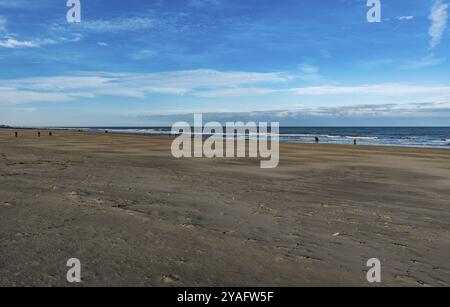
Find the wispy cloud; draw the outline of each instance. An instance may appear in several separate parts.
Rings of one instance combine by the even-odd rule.
[[[0,81],[0,87],[4,89],[0,94],[0,103],[21,103],[41,101],[74,100],[81,98],[93,98],[101,96],[112,96],[139,99],[149,98],[153,94],[176,95],[187,95],[193,97],[212,98],[236,98],[266,96],[275,93],[296,96],[318,96],[349,95],[372,95],[402,98],[425,96],[450,95],[450,86],[426,86],[407,84],[380,84],[345,86],[326,85],[290,88],[285,86],[295,78],[285,73],[226,72],[204,69],[199,70],[145,73],[107,73],[103,72],[91,73],[81,73],[77,75],[67,76],[42,77],[7,80]]]
[[[385,117],[408,116],[408,117],[412,116],[435,115],[445,109],[448,117],[450,113],[450,104],[446,103],[408,103],[398,104],[394,103],[388,104],[365,104],[349,106],[333,107],[323,107],[300,110],[292,113],[305,115],[326,116],[343,116],[347,117],[364,116],[381,116]]]
[[[447,59],[439,57],[438,57],[433,53],[431,53],[426,56],[420,59],[411,61],[404,61],[399,67],[403,69],[409,69],[407,70],[414,69],[420,69],[435,66],[441,64]]]
[[[81,23],[75,24],[68,28],[66,24],[55,24],[50,27],[50,30],[57,32],[67,32],[67,30],[74,31],[86,31],[96,33],[114,33],[123,32],[144,30],[152,28],[155,26],[155,21],[153,18],[145,17],[137,17],[120,18],[108,19],[84,20]]]
[[[42,46],[47,45],[56,44],[57,40],[46,38],[48,39],[21,40],[16,38],[17,35],[9,33],[7,26],[8,21],[6,17],[0,15],[0,34],[3,38],[0,41],[0,47],[5,48],[11,49],[22,48],[38,48]],[[71,39],[58,38],[59,41],[67,41]],[[0,4],[1,7],[1,1]]]
[[[438,87],[433,87],[398,84],[379,84],[377,85],[345,86],[328,86],[306,87],[292,89],[292,92],[298,95],[333,95],[356,94],[384,95],[395,96],[399,96],[419,94],[437,94],[450,93],[450,86]]]
[[[46,92],[42,92],[26,90],[21,90],[14,88],[4,87],[0,86],[0,95],[1,103],[6,104],[21,104],[39,102],[61,102],[68,101],[72,99],[69,95],[64,93]]]
[[[206,6],[218,6],[222,4],[222,0],[190,0],[189,5],[195,7],[200,7],[202,8]]]
[[[442,64],[446,61],[446,58],[436,56],[436,53],[431,52],[423,57],[416,59],[408,59],[410,60],[402,59],[395,59],[391,58],[379,59],[357,62],[362,67],[372,69],[382,67],[388,67],[386,66],[397,68],[401,70],[414,70],[426,68],[431,67]]]
[[[305,107],[294,109],[278,109],[262,111],[236,112],[204,112],[203,117],[205,121],[216,121],[221,122],[241,120],[242,121],[277,121],[283,124],[296,123],[296,124],[303,123],[305,119],[330,118],[402,118],[413,119],[419,117],[445,118],[450,116],[450,103],[444,103],[431,102],[427,103],[406,103],[400,104],[396,103],[384,104],[367,104],[351,105],[335,107]],[[177,114],[158,114],[138,115],[134,118],[144,121],[152,122],[157,121],[169,123],[180,121],[192,122],[193,113]]]
[[[397,18],[398,20],[403,21],[409,21],[414,19],[414,16],[410,15],[408,16],[401,16]]]
[[[254,95],[274,91],[269,88],[259,89],[248,89],[242,88],[250,85],[280,82],[286,81],[287,77],[280,73],[232,72],[223,72],[215,70],[202,69],[198,70],[150,73],[90,73],[73,76],[42,77],[0,81],[0,87],[7,88],[9,94],[5,97],[1,91],[0,96],[0,102],[7,103],[26,103],[26,97],[31,97],[30,102],[38,101],[41,97],[45,101],[45,92],[52,98],[62,97],[64,101],[80,97],[94,97],[102,95],[137,98],[144,98],[156,93],[161,94],[179,95],[190,94],[198,96],[211,97],[237,95],[244,95],[244,91],[251,91]],[[64,96],[52,96],[59,93]]]
[[[132,53],[129,57],[133,60],[142,60],[146,59],[151,58],[158,55],[159,53],[158,51],[149,49],[141,49],[143,50],[138,50]]]
[[[32,113],[38,111],[38,108],[13,108],[13,111],[18,112]]]
[[[431,10],[429,17],[432,23],[429,29],[429,35],[431,36],[430,45],[430,49],[432,49],[439,45],[442,39],[444,32],[446,28],[448,16],[447,9],[448,11],[448,5],[441,0],[436,1]]]
[[[215,90],[208,91],[204,91],[193,93],[193,95],[200,97],[212,98],[223,97],[235,97],[256,96],[265,95],[277,92],[279,92],[279,90],[272,89],[268,88],[246,87],[241,88],[230,88]]]
[[[32,5],[29,1],[25,0],[0,0],[0,7],[3,8],[16,8],[31,7]]]
[[[7,33],[6,24],[7,26],[7,21],[6,17],[2,16],[0,16],[0,34],[5,33]]]
[[[300,76],[299,77],[300,80],[311,82],[315,82],[320,80],[323,78],[320,74],[319,69],[318,67],[311,64],[301,64],[299,67]]]
[[[21,41],[11,38],[7,38],[7,39],[0,41],[0,47],[13,49],[18,48],[37,48],[42,46],[57,43],[53,40],[49,39],[41,40]]]

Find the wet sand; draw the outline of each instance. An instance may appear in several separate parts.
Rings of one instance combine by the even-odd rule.
[[[434,149],[380,148],[307,144],[281,144],[281,165],[275,170],[261,170],[257,159],[174,159],[170,153],[171,140],[167,138],[81,133],[56,131],[52,138],[44,131],[40,139],[33,130],[20,130],[16,140],[13,130],[0,129],[0,286],[70,286],[66,281],[66,261],[70,258],[80,258],[82,265],[83,286],[371,286],[366,279],[366,261],[371,258],[379,258],[382,263],[382,286],[450,286],[450,151]]]

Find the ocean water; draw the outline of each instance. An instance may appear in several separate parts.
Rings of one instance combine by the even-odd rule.
[[[418,147],[445,148],[450,148],[450,127],[281,127],[279,137],[281,142],[315,143],[315,137],[319,138],[320,143],[329,144],[345,144],[352,145],[355,139],[359,145],[383,146]],[[139,128],[133,127],[85,127],[83,128],[65,128],[87,131],[104,133],[106,130],[110,133],[148,135],[169,136],[173,133],[170,127],[143,127]],[[256,136],[249,136],[250,139]]]

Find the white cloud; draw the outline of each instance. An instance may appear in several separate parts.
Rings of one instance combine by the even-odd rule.
[[[97,42],[97,45],[104,47],[107,47],[109,45],[107,43],[103,42]]]
[[[45,39],[23,40],[19,40],[13,37],[16,35],[9,34],[6,26],[7,24],[7,18],[3,16],[0,16],[0,34],[3,34],[4,39],[0,40],[0,47],[5,48],[13,49],[18,48],[37,48],[42,46],[56,43],[56,41],[51,39]]]
[[[76,100],[81,98],[90,99],[102,96],[129,97],[127,98],[141,99],[150,98],[153,94],[174,95],[185,95],[208,98],[237,98],[249,96],[262,96],[277,93],[288,95],[313,96],[347,95],[383,96],[392,97],[401,99],[415,97],[421,101],[438,96],[450,95],[450,86],[425,86],[405,84],[381,84],[346,86],[313,86],[293,88],[280,88],[279,83],[293,82],[293,77],[280,73],[234,72],[225,72],[214,70],[200,69],[198,70],[148,73],[108,73],[104,72],[90,73],[81,73],[77,75],[29,78],[6,80],[0,80],[0,103],[23,103],[39,101],[59,101]]]
[[[304,107],[293,109],[280,109],[260,111],[224,112],[207,111],[203,112],[203,116],[209,121],[215,121],[224,122],[228,120],[236,120],[237,118],[243,121],[255,121],[259,120],[270,121],[280,121],[293,120],[298,123],[300,119],[315,117],[322,118],[374,117],[395,118],[402,117],[406,118],[423,117],[448,117],[450,114],[450,103],[439,103],[433,102],[431,103],[402,103],[345,105],[333,107]],[[193,118],[193,113],[174,113],[167,115],[156,114],[135,116],[135,118],[152,121],[167,120],[167,122],[185,121],[189,121]]]
[[[176,95],[192,94],[200,96],[203,91],[206,96],[217,96],[222,89],[222,95],[238,94],[242,87],[255,84],[279,82],[287,80],[281,73],[229,72],[223,72],[214,70],[200,69],[201,70],[165,72],[143,74],[133,73],[89,73],[73,76],[39,77],[0,81],[0,87],[9,88],[8,96],[5,100],[4,93],[0,91],[0,102],[19,103],[27,102],[24,98],[29,96],[32,103],[47,93],[53,98],[52,94],[62,94],[64,100],[80,97],[90,98],[102,95],[137,98],[145,98],[154,93]],[[253,94],[261,94],[261,90],[252,89]],[[267,89],[262,89],[267,93],[273,90]],[[15,91],[16,96],[12,96]]]
[[[443,3],[442,0],[438,0],[433,6],[430,13],[429,18],[432,24],[429,29],[429,34],[431,37],[430,45],[430,49],[432,49],[439,45],[442,39],[446,27],[448,16],[447,9],[448,11],[448,4]]]
[[[187,94],[190,90],[191,89],[184,88],[164,87],[149,87],[147,89],[149,93],[167,94],[174,95],[183,95]]]
[[[10,39],[12,38],[1,41],[0,42],[0,46],[6,48],[17,48],[26,47],[30,48],[35,47],[39,47],[39,46],[36,42],[30,41],[20,41],[13,39]]]
[[[348,117],[359,116],[386,116],[384,117],[411,116],[437,115],[444,109],[448,115],[450,112],[450,103],[434,103],[402,103],[380,104],[370,104],[348,105],[333,107],[306,107],[296,110],[288,110],[280,112],[270,112],[279,117],[288,117],[317,116],[344,116]]]
[[[130,18],[119,18],[108,20],[103,19],[91,20],[85,20],[81,23],[75,24],[71,27],[69,29],[75,29],[79,31],[85,31],[101,33],[111,32],[118,33],[116,32],[135,31],[149,29],[155,27],[155,21],[153,18],[143,17],[132,17]],[[67,26],[58,24],[52,26],[51,30],[59,32],[64,32],[68,30]]]
[[[13,111],[20,112],[30,113],[38,111],[38,109],[36,108],[13,108]]]
[[[405,69],[418,69],[435,66],[445,62],[445,58],[440,58],[436,57],[434,53],[432,53],[422,58],[417,60],[411,61],[406,61],[399,66],[400,68]]]
[[[404,70],[413,70],[425,68],[435,66],[444,63],[447,59],[443,57],[438,57],[431,51],[429,54],[421,58],[415,59],[395,59],[391,58],[381,59],[383,58],[373,60],[365,61],[360,61],[358,65],[362,65],[365,68],[371,69],[383,66],[388,66],[398,68]]]
[[[69,91],[82,88],[91,89],[98,88],[106,85],[107,83],[116,80],[112,77],[98,76],[91,76],[88,75],[84,76],[66,76],[44,77],[26,78],[22,79],[6,80],[0,81],[0,85],[23,89],[27,89],[35,91],[50,91],[54,92],[61,91]]]
[[[5,8],[11,9],[12,8],[21,8],[31,6],[33,5],[29,2],[25,0],[0,0],[0,7]]]
[[[414,16],[401,16],[397,18],[398,20],[403,21],[409,21],[414,19]]]
[[[13,49],[16,48],[36,48],[40,47],[44,45],[54,44],[55,42],[56,41],[50,39],[42,40],[22,41],[17,40],[12,38],[7,38],[6,40],[0,41],[0,47]]]
[[[40,92],[25,90],[19,90],[16,88],[12,88],[0,87],[0,103],[7,104],[19,104],[23,103],[44,102],[61,102],[71,100],[71,98],[69,95],[62,93]]]
[[[7,21],[6,17],[2,16],[0,16],[0,33],[7,33],[7,31],[6,27]]]
[[[60,36],[53,38],[38,39],[28,40],[23,40],[18,39],[16,34],[9,33],[6,26],[7,26],[8,21],[6,17],[0,15],[0,33],[3,37],[0,41],[0,47],[5,48],[13,49],[18,48],[38,48],[46,45],[50,45],[59,43],[76,42],[80,41],[83,36],[77,33],[71,33],[66,37]],[[0,7],[2,6],[2,2],[0,2]]]
[[[192,90],[201,89],[214,89],[222,87],[235,87],[245,85],[261,83],[286,81],[288,79],[280,73],[267,73],[245,72],[225,72],[207,69],[197,69],[199,70],[163,72],[144,74],[131,74],[122,79],[123,82],[134,84],[138,84],[142,86],[149,86],[167,88],[179,88]]]
[[[377,85],[347,86],[329,86],[307,87],[292,89],[291,91],[298,95],[332,95],[355,94],[383,95],[398,96],[421,94],[437,94],[450,93],[450,86],[438,87],[431,87],[410,85],[398,84],[379,84]]]
[[[130,55],[130,59],[135,60],[142,60],[150,58],[158,55],[159,53],[158,51],[147,49],[142,49],[144,50],[139,50]]]
[[[322,78],[319,71],[319,68],[313,65],[309,64],[301,64],[299,67],[300,74],[299,79],[304,81],[315,82],[313,81],[318,81]]]
[[[189,4],[191,6],[198,7],[202,7],[202,8],[206,6],[216,6],[221,5],[221,0],[191,0]]]
[[[195,96],[208,98],[227,97],[237,97],[252,96],[256,96],[265,95],[277,92],[277,90],[266,88],[242,88],[230,88],[208,91],[194,93]]]

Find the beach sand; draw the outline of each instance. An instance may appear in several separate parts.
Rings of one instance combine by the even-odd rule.
[[[39,139],[34,130],[19,130],[19,138],[14,138],[14,130],[0,129],[0,286],[69,286],[66,280],[68,258],[79,258],[82,264],[82,286],[373,286],[366,281],[366,261],[372,257],[382,260],[382,286],[450,286],[450,151],[434,149],[382,148],[305,144],[281,144],[281,160],[279,168],[271,170],[260,169],[258,159],[174,159],[170,153],[171,138],[164,138],[55,131],[52,138],[45,131]]]

